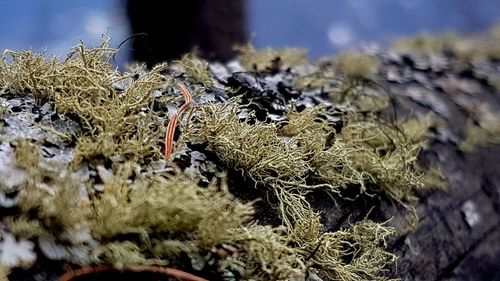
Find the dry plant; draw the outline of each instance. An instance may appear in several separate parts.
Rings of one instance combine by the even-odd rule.
[[[500,114],[491,112],[489,109],[485,109],[481,115],[480,123],[478,126],[471,121],[466,124],[465,131],[466,136],[464,140],[460,144],[460,149],[461,149],[467,152],[471,152],[475,150],[478,146],[485,146],[494,145],[500,143]]]
[[[181,60],[175,61],[175,62],[180,68],[183,72],[190,83],[202,83],[205,87],[209,87],[213,86],[213,81],[209,71],[208,64],[207,62],[199,58],[195,53],[184,55]]]
[[[56,110],[59,114],[73,114],[78,118],[83,128],[83,135],[78,138],[75,160],[75,164],[83,160],[102,155],[109,158],[115,155],[119,155],[139,161],[147,157],[159,158],[161,153],[155,142],[160,139],[163,128],[163,121],[152,114],[148,114],[146,109],[152,105],[155,90],[163,90],[171,86],[171,80],[160,73],[166,68],[165,64],[159,65],[137,79],[131,74],[120,74],[110,62],[116,50],[109,47],[109,41],[105,41],[99,48],[88,49],[81,45],[76,46],[63,62],[56,59],[46,59],[44,55],[29,51],[19,52],[7,51],[2,58],[0,85],[12,93],[30,93],[34,95],[38,103],[49,101],[54,102]],[[118,90],[117,85],[127,86],[123,92]]]
[[[229,193],[223,179],[203,189],[181,172],[144,175],[141,171],[143,164],[159,159],[164,120],[153,111],[155,100],[154,92],[172,88],[173,78],[164,74],[165,63],[138,75],[118,72],[110,63],[115,50],[106,42],[98,48],[88,49],[78,44],[63,62],[31,52],[6,52],[0,65],[0,88],[17,95],[32,94],[38,103],[53,102],[58,113],[78,118],[83,134],[76,136],[75,158],[71,167],[43,167],[39,160],[40,143],[18,142],[15,151],[17,167],[27,172],[27,178],[19,187],[19,215],[10,221],[11,230],[17,237],[45,242],[49,236],[58,246],[71,248],[64,259],[79,265],[110,264],[117,268],[140,264],[145,266],[158,265],[180,266],[194,270],[210,269],[220,273],[230,272],[239,278],[250,280],[282,280],[303,275],[308,267],[322,268],[333,280],[386,280],[384,269],[397,258],[384,250],[387,237],[396,231],[384,224],[364,220],[336,232],[325,232],[318,213],[310,207],[305,195],[312,190],[321,188],[336,194],[346,188],[356,188],[364,195],[384,195],[412,210],[415,199],[413,190],[420,187],[421,174],[414,166],[417,154],[424,142],[426,126],[419,122],[391,124],[374,117],[360,114],[351,109],[344,112],[342,130],[336,131],[325,116],[331,112],[320,106],[287,112],[286,121],[268,124],[239,119],[237,97],[223,104],[208,104],[201,106],[188,117],[182,141],[207,144],[207,150],[215,154],[227,169],[238,170],[277,197],[283,225],[275,227],[259,225],[254,219],[253,203],[243,203]],[[258,52],[249,46],[240,48],[242,62],[248,70],[266,71],[307,63],[305,53],[299,50],[278,52],[269,50]],[[96,191],[90,179],[79,179],[74,171],[80,162],[102,156],[112,160],[112,177],[103,183],[103,191]],[[188,77],[209,87],[211,79],[204,62],[192,57],[185,57],[178,63]],[[359,75],[371,75],[372,68],[362,68],[348,74],[358,80]],[[170,152],[175,125],[171,125],[166,143],[166,153]],[[191,265],[179,265],[178,259],[188,256]],[[172,97],[165,104],[175,102]]]
[[[423,34],[416,38],[405,38],[396,40],[393,44],[394,48],[401,52],[407,52],[418,53],[428,55],[437,55],[442,54],[445,52],[452,52],[463,62],[478,62],[488,60],[495,60],[500,58],[500,49],[499,45],[500,39],[497,35],[498,26],[492,28],[491,32],[491,36],[474,36],[460,37],[453,33],[449,33],[441,35],[437,35]]]
[[[266,49],[257,51],[252,45],[248,44],[249,45],[237,46],[234,48],[239,54],[239,58],[244,68],[248,71],[262,72],[269,71],[274,71],[308,63],[307,54],[306,49],[292,48],[288,48],[280,50],[270,49]]]
[[[182,175],[146,177],[135,174],[137,163],[125,163],[117,165],[113,178],[104,184],[104,191],[100,193],[84,187],[88,185],[71,176],[52,175],[38,166],[37,153],[33,153],[33,145],[25,144],[15,148],[19,167],[27,169],[30,175],[20,189],[19,206],[22,213],[10,223],[13,233],[19,237],[44,240],[48,237],[55,237],[57,243],[66,244],[73,243],[73,254],[66,258],[73,263],[85,265],[91,262],[99,264],[113,264],[119,268],[137,264],[177,264],[176,260],[184,254],[188,255],[192,262],[191,267],[200,270],[205,267],[214,267],[222,272],[230,270],[245,278],[257,280],[281,280],[300,273],[305,269],[298,256],[300,249],[292,247],[283,227],[272,228],[268,226],[261,226],[252,221],[253,211],[252,203],[243,204],[229,194],[224,185],[218,187],[214,185],[204,189]],[[235,249],[233,253],[220,254],[217,250],[221,244]],[[81,187],[87,190],[87,196],[82,196]],[[130,178],[134,174],[137,178],[131,182]],[[86,243],[82,243],[81,238],[85,236]]]

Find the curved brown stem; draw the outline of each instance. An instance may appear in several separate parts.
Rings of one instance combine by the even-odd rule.
[[[165,159],[168,163],[172,152],[173,146],[173,142],[175,130],[178,122],[178,119],[182,112],[190,105],[192,101],[192,97],[188,89],[181,83],[177,84],[183,95],[185,102],[180,108],[177,113],[175,113],[171,119],[168,124],[167,129],[165,136]]]
[[[208,281],[208,280],[191,274],[183,271],[171,268],[158,266],[140,265],[127,265],[124,270],[139,272],[144,272],[157,273],[173,277],[183,281]],[[121,271],[111,265],[98,265],[96,266],[87,266],[77,269],[69,271],[64,274],[57,279],[57,281],[71,281],[76,278],[86,275],[96,273]]]

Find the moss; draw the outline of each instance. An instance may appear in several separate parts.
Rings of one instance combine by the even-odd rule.
[[[345,125],[341,132],[337,132],[323,119],[318,117],[325,112],[319,107],[307,109],[299,113],[292,111],[288,113],[288,119],[278,131],[277,125],[260,123],[253,125],[241,121],[237,118],[235,105],[229,103],[222,107],[210,106],[202,108],[194,123],[193,140],[197,142],[208,142],[208,150],[215,153],[224,164],[228,167],[240,170],[257,182],[274,189],[282,205],[281,214],[286,225],[293,225],[293,221],[306,216],[308,207],[303,195],[313,189],[320,188],[336,193],[347,186],[359,186],[361,194],[381,193],[406,207],[412,216],[412,226],[416,226],[415,213],[412,206],[417,202],[412,190],[423,187],[420,181],[422,174],[415,166],[417,156],[424,143],[422,139],[427,128],[426,122],[407,122],[397,126],[377,119],[364,117],[353,112],[345,117]],[[311,180],[316,183],[310,184]]]
[[[365,220],[335,232],[325,232],[318,213],[310,207],[305,195],[312,190],[321,188],[335,194],[346,188],[358,188],[362,195],[382,194],[412,209],[415,202],[413,190],[421,186],[421,174],[414,166],[418,151],[424,144],[426,124],[410,121],[399,124],[393,124],[369,114],[358,114],[359,108],[370,108],[356,95],[367,92],[361,81],[372,75],[372,66],[358,57],[340,58],[335,68],[329,67],[324,81],[350,91],[339,106],[343,109],[343,128],[337,130],[325,117],[338,112],[319,106],[299,111],[293,108],[288,110],[285,121],[274,123],[252,123],[238,118],[238,96],[224,104],[204,104],[190,115],[180,142],[205,143],[208,151],[217,156],[226,169],[238,170],[255,181],[256,185],[277,198],[282,224],[275,227],[260,225],[254,220],[254,204],[241,202],[229,193],[224,179],[215,177],[214,182],[206,188],[200,188],[196,182],[177,168],[146,174],[142,172],[147,165],[161,156],[158,145],[163,136],[163,121],[155,108],[174,104],[176,100],[170,97],[155,98],[153,92],[170,90],[173,78],[164,74],[166,65],[159,65],[150,71],[140,70],[130,73],[120,73],[109,64],[115,50],[106,43],[94,50],[78,45],[65,61],[46,59],[43,55],[30,52],[9,52],[4,56],[0,70],[0,86],[18,95],[32,92],[38,103],[47,101],[54,104],[58,113],[76,116],[82,127],[82,133],[76,137],[75,156],[72,166],[44,168],[39,157],[40,144],[21,141],[16,146],[16,166],[27,171],[28,178],[19,188],[19,216],[10,221],[11,230],[19,237],[33,240],[51,235],[61,245],[71,244],[88,258],[73,255],[68,258],[73,264],[112,263],[121,268],[131,264],[167,264],[208,272],[231,273],[244,280],[283,280],[303,274],[308,267],[322,268],[332,279],[351,280],[385,280],[384,271],[389,263],[395,263],[395,256],[383,250],[387,237],[395,231],[386,225]],[[260,72],[271,72],[307,62],[304,52],[297,50],[279,52],[268,50],[258,52],[248,46],[240,48],[242,62],[247,69]],[[113,176],[104,182],[102,191],[95,190],[92,179],[79,179],[74,171],[83,160],[92,163],[103,157],[109,160]],[[187,56],[177,63],[191,82],[200,82],[209,87],[211,79],[204,62],[192,56]],[[92,243],[83,243],[73,236],[84,233]],[[338,72],[343,72],[341,80],[329,80]],[[192,264],[180,264],[180,260],[187,257]],[[232,188],[249,188],[235,184]],[[379,96],[374,95],[371,107]]]
[[[500,48],[497,46],[500,41],[500,37],[496,36],[497,31],[495,30],[499,27],[494,27],[491,31],[491,36],[478,35],[463,37],[458,36],[453,33],[449,33],[441,35],[436,35],[424,34],[416,38],[411,38],[399,39],[393,43],[394,48],[399,51],[417,53],[429,55],[433,55],[442,54],[446,52],[451,52],[458,57],[457,58],[463,62],[491,60],[491,59],[500,59]]]
[[[167,65],[159,65],[136,80],[132,74],[125,73],[121,74],[114,68],[110,62],[116,50],[109,48],[109,42],[105,41],[100,47],[93,49],[88,49],[81,45],[76,46],[63,62],[56,59],[47,59],[41,54],[34,53],[30,51],[20,52],[8,52],[3,56],[0,85],[13,93],[19,94],[28,92],[33,94],[38,102],[48,100],[53,101],[57,112],[61,114],[75,114],[79,118],[84,130],[78,145],[75,160],[75,165],[82,160],[101,154],[109,157],[113,155],[121,155],[137,160],[143,159],[147,157],[158,158],[161,154],[158,148],[151,139],[161,139],[161,130],[163,122],[151,114],[144,114],[143,110],[151,106],[153,102],[153,91],[170,87],[170,80],[161,74]],[[125,91],[121,92],[114,86],[119,84],[126,85]],[[95,148],[95,143],[101,144]]]
[[[4,281],[8,281],[9,280],[8,276],[10,273],[10,268],[4,265],[1,265],[0,263],[0,280]]]
[[[268,71],[272,72],[307,63],[308,62],[306,50],[297,48],[288,48],[279,50],[271,49],[270,48],[257,51],[252,45],[236,46],[235,48],[238,53],[239,51],[240,61],[245,69],[249,71],[262,72]]]
[[[485,110],[481,116],[480,124],[478,126],[472,122],[467,122],[465,129],[466,138],[460,143],[460,149],[467,152],[471,152],[475,150],[478,146],[486,146],[498,144],[500,143],[500,114],[496,114],[489,111],[490,110]]]
[[[181,60],[175,62],[180,66],[180,67],[185,74],[187,79],[191,83],[202,83],[205,87],[209,87],[213,86],[213,81],[210,74],[208,67],[208,63],[202,60],[195,55],[197,54],[188,54],[183,56]]]
[[[377,72],[380,64],[377,58],[368,55],[357,53],[343,53],[334,58],[334,69],[352,79],[359,79],[371,77]]]
[[[270,124],[251,125],[245,122],[240,122],[236,114],[237,108],[233,100],[221,107],[211,105],[201,108],[202,115],[194,117],[200,119],[197,126],[193,128],[191,135],[194,141],[208,141],[208,149],[216,153],[226,166],[245,171],[249,175],[257,181],[264,181],[268,178],[278,178],[297,179],[306,174],[308,170],[308,163],[303,159],[303,155],[298,149],[294,149],[296,140],[279,139],[276,125]]]
[[[308,219],[297,223],[295,230],[295,237],[307,254],[307,261],[309,265],[324,269],[327,276],[333,280],[347,280],[351,281],[360,280],[388,280],[382,274],[388,265],[395,263],[398,258],[394,255],[386,252],[382,249],[387,246],[387,238],[395,233],[395,228],[389,227],[366,220],[360,222],[354,225],[351,225],[349,229],[342,229],[336,232],[328,233],[321,233],[319,230],[322,226],[319,221],[319,216],[313,216]]]
[[[104,184],[104,191],[99,194],[88,189],[89,197],[80,195],[81,182],[72,178],[43,176],[50,179],[47,184],[24,185],[20,192],[19,206],[23,214],[36,214],[36,217],[29,220],[22,216],[14,220],[11,225],[12,230],[20,237],[33,239],[48,234],[58,237],[75,233],[88,232],[92,238],[103,243],[96,246],[80,248],[96,263],[112,263],[118,266],[125,266],[129,264],[161,264],[176,263],[176,259],[185,253],[198,262],[199,269],[210,265],[210,253],[217,245],[226,244],[242,250],[231,256],[211,258],[216,268],[240,268],[240,274],[259,280],[279,280],[303,271],[297,256],[298,249],[288,246],[289,241],[286,237],[284,228],[263,227],[251,222],[253,211],[251,203],[243,204],[230,195],[224,187],[211,186],[202,190],[193,182],[181,175],[173,176],[140,177],[131,183],[129,179],[137,165],[133,163],[119,165],[112,179]],[[131,237],[124,242],[121,237]],[[78,257],[74,257],[73,262],[78,262]]]

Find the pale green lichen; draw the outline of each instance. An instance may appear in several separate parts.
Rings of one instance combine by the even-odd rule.
[[[54,102],[58,114],[75,114],[79,118],[84,130],[76,149],[75,163],[100,155],[107,157],[114,155],[119,155],[138,160],[148,157],[158,158],[161,154],[158,148],[150,139],[161,138],[162,121],[151,114],[144,114],[140,111],[153,105],[153,91],[169,88],[172,82],[160,73],[167,66],[163,64],[155,67],[150,71],[135,80],[132,74],[121,74],[111,64],[112,57],[116,50],[109,48],[109,41],[105,41],[99,48],[88,49],[81,45],[76,46],[63,62],[56,59],[47,59],[41,54],[37,54],[30,51],[20,52],[6,52],[3,57],[1,72],[0,85],[14,93],[32,93],[38,102],[49,100]],[[124,92],[120,92],[115,88],[116,84],[128,85]]]
[[[4,265],[0,264],[0,280],[3,281],[7,281],[9,280],[8,276],[10,273],[10,268]]]
[[[284,178],[299,178],[307,173],[309,167],[307,161],[303,160],[303,155],[298,149],[294,149],[294,140],[286,140],[278,138],[277,126],[273,124],[267,124],[251,125],[245,122],[240,122],[236,114],[237,108],[233,102],[229,102],[222,106],[210,105],[200,109],[202,116],[195,116],[195,118],[200,118],[200,122],[197,123],[190,134],[194,141],[208,141],[210,150],[214,151],[228,167],[233,167],[238,170],[242,170],[255,179],[259,181],[263,181],[267,178],[275,177]]]
[[[459,40],[455,34],[451,33],[449,33],[439,36],[433,36],[429,34],[423,34],[416,38],[404,38],[396,40],[393,44],[395,49],[399,51],[408,52],[415,52],[427,54],[437,54],[442,52],[445,50],[451,50],[456,45]]]
[[[290,246],[284,228],[273,228],[261,226],[251,223],[253,208],[250,203],[242,204],[225,190],[215,186],[201,189],[193,182],[182,176],[174,176],[140,177],[133,182],[128,180],[133,172],[134,164],[130,163],[119,166],[112,180],[105,183],[104,190],[101,194],[91,192],[89,197],[82,196],[79,190],[79,182],[66,178],[52,178],[49,184],[22,187],[18,205],[24,214],[36,212],[36,217],[29,220],[21,217],[13,221],[13,229],[21,238],[25,235],[30,238],[49,233],[55,237],[87,229],[93,239],[100,241],[102,245],[81,248],[96,263],[112,263],[122,267],[128,264],[172,264],[182,254],[188,254],[194,260],[200,260],[202,267],[208,265],[210,251],[221,244],[227,244],[241,250],[237,252],[241,274],[259,280],[279,280],[303,271],[297,249]],[[123,241],[119,238],[127,235],[135,239]],[[216,265],[226,257],[214,257]],[[224,266],[229,266],[226,260]]]
[[[296,210],[282,212],[282,218],[302,216],[301,206],[305,203],[301,196],[312,189],[323,188],[336,193],[347,186],[359,186],[360,193],[371,194],[380,192],[409,209],[414,216],[413,205],[416,200],[412,189],[423,187],[419,180],[423,174],[416,169],[415,163],[419,152],[424,143],[422,139],[427,128],[426,123],[412,122],[395,125],[356,115],[346,115],[344,120],[345,124],[341,132],[336,132],[327,122],[319,118],[322,108],[311,108],[300,113],[291,111],[288,115],[288,120],[279,131],[276,125],[260,123],[253,125],[240,121],[235,114],[236,107],[230,102],[223,107],[207,106],[201,109],[191,133],[194,141],[208,142],[208,149],[214,152],[227,167],[241,170],[257,182],[279,189],[291,189],[297,192],[298,199],[291,199],[290,193],[281,200],[292,200],[289,205],[299,204]],[[306,184],[312,177],[320,182],[313,185]],[[414,218],[411,225],[415,226],[416,222]]]
[[[372,77],[378,70],[380,64],[377,58],[375,57],[359,53],[342,53],[335,58],[333,62],[334,69],[339,72],[345,75],[351,79],[359,79]]]
[[[437,166],[436,167],[432,167],[426,170],[423,176],[420,180],[423,186],[431,188],[444,189],[447,187],[447,182],[443,172],[441,168]]]
[[[412,194],[412,190],[421,186],[419,181],[420,175],[414,165],[421,145],[407,139],[405,135],[396,128],[367,120],[369,121],[357,121],[346,125],[330,147],[323,151],[319,151],[312,161],[318,172],[319,177],[333,185],[340,186],[347,184],[359,184],[361,191],[369,193],[380,190],[392,199],[398,202],[414,201],[415,197]]]
[[[238,268],[238,272],[243,276],[257,280],[280,280],[300,273],[305,269],[300,260],[299,249],[291,247],[284,228],[273,228],[261,226],[251,223],[253,208],[250,204],[242,204],[228,193],[224,186],[201,189],[193,182],[182,176],[168,176],[144,177],[139,174],[134,182],[130,182],[129,177],[135,173],[137,165],[133,163],[126,163],[117,165],[113,178],[105,183],[103,193],[90,192],[89,197],[81,195],[82,182],[70,177],[60,177],[49,174],[37,166],[38,158],[35,144],[23,143],[16,147],[17,165],[30,171],[30,178],[21,188],[19,198],[19,206],[25,216],[20,216],[11,222],[11,230],[19,237],[34,239],[46,235],[60,236],[78,232],[86,229],[96,241],[101,241],[102,245],[81,248],[95,263],[112,263],[119,267],[129,264],[164,264],[175,263],[176,258],[183,254],[188,254],[200,269],[210,263],[210,252],[220,244],[233,245],[239,251],[227,257],[214,257],[216,264],[221,263],[221,271],[228,268]],[[138,238],[130,241],[119,241],[123,234]],[[36,214],[36,218],[26,219],[27,214]],[[77,256],[72,262],[81,263]],[[43,184],[41,178],[46,178]]]
[[[416,38],[406,38],[397,40],[392,44],[397,51],[417,53],[428,55],[435,55],[442,54],[445,52],[451,52],[458,57],[457,58],[463,62],[491,60],[491,59],[500,59],[500,47],[497,46],[500,41],[500,37],[496,36],[498,27],[493,27],[491,31],[491,36],[478,35],[468,36],[458,36],[453,33],[448,33],[441,35],[437,35],[423,34]]]
[[[31,220],[25,216],[20,216],[10,220],[9,223],[11,233],[18,237],[22,237],[25,239],[31,239],[42,236],[46,234],[46,232],[41,224],[41,222],[37,220]]]
[[[336,79],[333,73],[321,68],[306,75],[301,74],[294,77],[293,84],[294,89],[301,91],[305,91],[315,89],[324,89],[331,81]]]
[[[195,53],[188,54],[183,56],[181,60],[174,62],[182,69],[186,76],[189,82],[194,83],[202,83],[205,87],[209,87],[213,86],[213,81],[209,71],[207,62],[197,57]]]
[[[396,232],[395,228],[389,227],[366,220],[350,226],[350,229],[342,229],[336,232],[322,234],[320,230],[322,226],[319,220],[319,216],[313,216],[305,220],[297,222],[294,232],[295,238],[307,254],[307,263],[314,266],[322,268],[325,272],[327,276],[333,280],[344,280],[348,281],[367,280],[388,280],[382,274],[387,266],[396,262],[398,257],[383,250],[387,245],[387,239]]]
[[[293,48],[289,48],[278,50],[269,48],[261,50],[256,50],[252,45],[248,44],[249,45],[238,46],[234,48],[239,54],[240,61],[244,68],[249,71],[260,72],[278,70],[309,63],[308,62],[306,49]]]
[[[158,142],[162,139],[164,120],[153,111],[153,104],[167,105],[176,102],[174,98],[155,99],[154,90],[165,91],[172,87],[172,78],[163,74],[164,64],[136,75],[132,73],[120,74],[109,63],[115,51],[106,43],[98,48],[88,49],[79,44],[63,63],[31,52],[6,52],[1,64],[0,86],[15,94],[33,93],[38,103],[46,101],[54,104],[58,114],[75,114],[82,125],[82,134],[77,136],[76,155],[71,167],[59,166],[46,169],[39,164],[40,144],[20,141],[15,148],[17,166],[27,172],[27,179],[19,188],[19,216],[9,222],[12,232],[20,238],[35,239],[50,236],[63,245],[77,239],[71,233],[84,233],[92,243],[71,245],[88,257],[70,256],[69,261],[77,264],[112,263],[121,268],[130,264],[169,264],[197,270],[209,268],[223,273],[229,271],[246,280],[281,280],[302,275],[308,267],[320,268],[333,279],[348,280],[386,280],[383,270],[397,258],[384,250],[386,240],[395,230],[382,224],[365,220],[335,232],[325,232],[318,213],[310,207],[305,195],[312,190],[321,188],[335,194],[346,188],[358,188],[361,195],[384,195],[412,210],[415,199],[412,190],[421,186],[421,173],[414,166],[418,151],[424,144],[426,125],[418,122],[391,123],[369,114],[359,114],[355,96],[366,89],[360,81],[375,73],[372,67],[362,62],[352,71],[339,69],[347,78],[334,81],[343,89],[355,89],[342,99],[344,129],[337,132],[325,116],[331,113],[321,105],[303,110],[289,109],[285,121],[276,124],[252,123],[238,119],[237,97],[224,104],[202,105],[190,114],[179,142],[207,143],[207,150],[215,154],[226,168],[240,171],[277,198],[283,225],[275,227],[259,225],[254,219],[253,203],[243,203],[229,193],[224,179],[216,178],[208,188],[200,188],[195,181],[177,170],[146,175],[142,170],[143,164],[161,158]],[[242,62],[247,69],[261,72],[278,70],[307,62],[304,51],[277,52],[268,50],[259,53],[249,46],[240,49]],[[92,180],[80,180],[73,171],[84,160],[91,161],[102,157],[110,161],[113,176],[104,182],[102,191],[95,191]],[[190,80],[209,86],[211,79],[206,69],[206,63],[192,57],[186,57],[178,63]],[[191,265],[178,264],[179,258],[188,256]],[[115,89],[117,82],[123,86],[123,91]]]
[[[500,143],[500,114],[486,110],[481,114],[481,118],[479,126],[472,122],[468,122],[466,125],[465,130],[466,137],[460,144],[460,149],[465,151],[470,152],[474,151],[478,146],[488,146],[495,145]]]

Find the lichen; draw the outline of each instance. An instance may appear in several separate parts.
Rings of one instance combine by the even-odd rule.
[[[496,114],[488,110],[484,110],[481,115],[481,119],[479,124],[475,124],[471,121],[466,124],[465,131],[465,138],[460,144],[460,149],[461,149],[467,152],[471,152],[475,150],[478,146],[488,146],[498,144],[500,143],[500,114]]]
[[[69,178],[50,178],[50,183],[33,186],[22,186],[19,205],[24,215],[12,221],[12,230],[19,237],[34,239],[47,233],[60,238],[87,229],[92,238],[101,243],[90,247],[81,246],[94,263],[111,263],[121,267],[130,264],[163,264],[176,263],[176,259],[185,253],[194,260],[201,260],[201,267],[210,266],[210,262],[232,268],[231,262],[241,269],[239,273],[257,280],[279,280],[303,271],[298,254],[299,249],[290,246],[284,228],[275,228],[260,226],[251,221],[254,210],[251,203],[242,204],[227,192],[223,185],[218,187],[214,185],[201,190],[197,184],[181,175],[171,176],[143,177],[139,175],[135,181],[130,182],[129,178],[134,172],[134,163],[126,163],[119,166],[112,180],[105,183],[103,193],[90,192],[87,197],[81,195],[79,182]],[[221,244],[231,245],[239,250],[232,255],[210,257],[211,251]],[[76,255],[71,261],[81,263]],[[121,237],[130,237],[124,242]]]
[[[99,155],[110,157],[114,155],[119,155],[138,160],[148,157],[158,158],[161,154],[157,146],[150,141],[153,138],[160,138],[163,121],[151,114],[145,114],[152,105],[155,90],[164,90],[171,86],[170,80],[160,73],[165,69],[166,64],[160,64],[136,80],[132,74],[127,73],[121,74],[111,65],[111,60],[116,50],[109,48],[109,41],[105,41],[100,47],[93,49],[88,49],[81,45],[76,46],[63,62],[56,59],[46,59],[44,55],[35,53],[31,51],[15,52],[9,51],[4,54],[2,62],[0,85],[14,93],[32,93],[39,102],[47,100],[53,101],[58,114],[73,114],[77,116],[84,130],[76,149],[75,164],[83,160]],[[118,90],[117,85],[127,85],[126,89],[122,92]]]
[[[418,53],[426,55],[437,55],[446,53],[446,52],[454,54],[460,61],[464,62],[494,60],[500,58],[500,49],[498,46],[498,42],[500,42],[500,37],[496,36],[498,27],[493,27],[490,33],[490,36],[479,35],[463,36],[459,36],[453,33],[448,33],[441,35],[437,35],[423,34],[416,38],[405,38],[396,40],[393,44],[394,48],[401,52],[409,52]]]
[[[372,118],[363,117],[354,113],[345,116],[345,124],[341,132],[336,132],[324,119],[318,118],[324,109],[314,107],[300,112],[290,111],[286,122],[282,125],[260,123],[251,125],[238,119],[236,113],[237,107],[230,102],[222,107],[210,105],[200,109],[200,114],[195,117],[192,135],[195,142],[208,142],[207,149],[215,153],[226,166],[243,172],[256,182],[279,189],[291,189],[296,192],[299,199],[293,201],[289,192],[282,200],[291,200],[293,204],[305,205],[303,195],[313,189],[322,188],[335,193],[349,186],[357,186],[362,194],[382,193],[404,206],[415,215],[412,205],[417,201],[412,191],[423,186],[419,180],[423,174],[416,168],[417,155],[424,143],[422,139],[428,127],[417,122],[409,122],[395,125]],[[305,206],[299,206],[297,210],[282,211],[282,218],[292,217],[292,220],[302,216]],[[317,184],[307,184],[314,178]],[[411,225],[415,226],[416,222],[414,218]]]
[[[308,63],[307,57],[307,53],[305,49],[293,48],[289,48],[278,50],[269,48],[261,50],[256,50],[252,45],[248,44],[249,45],[238,46],[234,48],[239,54],[240,61],[244,68],[249,71],[262,72],[274,72],[294,66]]]
[[[205,87],[209,87],[213,86],[213,82],[212,78],[208,69],[208,63],[205,61],[197,57],[195,53],[184,55],[181,60],[174,62],[177,63],[181,70],[185,73],[186,77],[190,83],[202,83]]]
[[[10,273],[10,268],[4,265],[0,265],[0,280],[4,281],[8,281],[9,280],[8,276]]]
[[[435,166],[425,170],[423,177],[420,180],[423,186],[430,188],[444,189],[447,187],[447,183],[446,179],[442,170],[439,166]]]
[[[357,189],[360,196],[384,196],[407,207],[412,213],[416,199],[412,192],[421,186],[421,173],[415,166],[417,154],[425,142],[426,123],[411,121],[396,123],[362,110],[379,110],[386,101],[382,95],[366,95],[365,83],[376,71],[371,59],[352,63],[353,57],[339,59],[319,83],[309,83],[307,87],[331,83],[343,92],[336,108],[320,105],[300,110],[293,106],[287,107],[284,121],[264,123],[252,120],[252,112],[245,121],[239,118],[239,96],[225,103],[199,105],[187,118],[178,145],[189,143],[206,145],[206,149],[225,170],[238,171],[265,194],[276,199],[281,222],[278,226],[261,225],[254,217],[254,203],[241,201],[230,193],[224,176],[217,174],[210,185],[201,189],[195,177],[187,175],[179,167],[170,167],[146,174],[148,165],[159,159],[164,129],[164,112],[178,100],[170,95],[174,78],[166,74],[166,63],[147,71],[141,68],[129,73],[120,73],[110,64],[114,52],[108,41],[93,50],[78,44],[63,62],[31,52],[8,52],[3,56],[0,69],[0,87],[16,95],[33,94],[38,104],[46,102],[54,105],[57,113],[75,119],[81,126],[81,132],[73,137],[74,158],[71,165],[41,166],[41,142],[23,140],[13,142],[17,168],[24,170],[28,177],[17,187],[19,215],[8,221],[10,231],[19,238],[40,242],[50,240],[65,251],[61,259],[80,265],[112,263],[119,268],[132,264],[166,264],[201,272],[233,273],[237,278],[249,280],[281,280],[302,275],[311,267],[323,269],[331,279],[350,280],[386,280],[384,273],[388,265],[396,261],[395,256],[385,251],[387,237],[396,231],[382,223],[363,220],[337,231],[326,232],[320,221],[320,213],[311,207],[305,195],[320,188],[342,199],[341,190]],[[251,46],[240,47],[242,65],[248,70],[271,73],[308,62],[302,50],[256,52]],[[193,56],[185,56],[176,65],[190,83],[203,83],[205,88],[214,86],[205,62]],[[92,177],[80,178],[75,171],[83,164],[92,168],[105,162],[110,175],[98,186]],[[248,189],[250,185],[233,183],[232,189]],[[339,116],[342,126],[328,119],[329,115]],[[338,93],[331,89],[330,96],[334,102]]]
[[[387,245],[386,239],[395,233],[395,228],[389,227],[366,220],[360,222],[354,225],[351,225],[349,229],[342,229],[336,232],[328,233],[320,233],[322,226],[318,215],[309,218],[309,219],[298,222],[294,230],[295,237],[301,247],[306,253],[308,264],[324,269],[327,276],[333,280],[347,280],[351,281],[362,280],[388,280],[381,274],[389,264],[393,264],[397,261],[397,257],[383,250]]]
[[[342,53],[335,58],[333,64],[335,70],[345,75],[351,79],[359,79],[372,77],[378,70],[380,64],[377,58],[368,55],[357,53]]]

